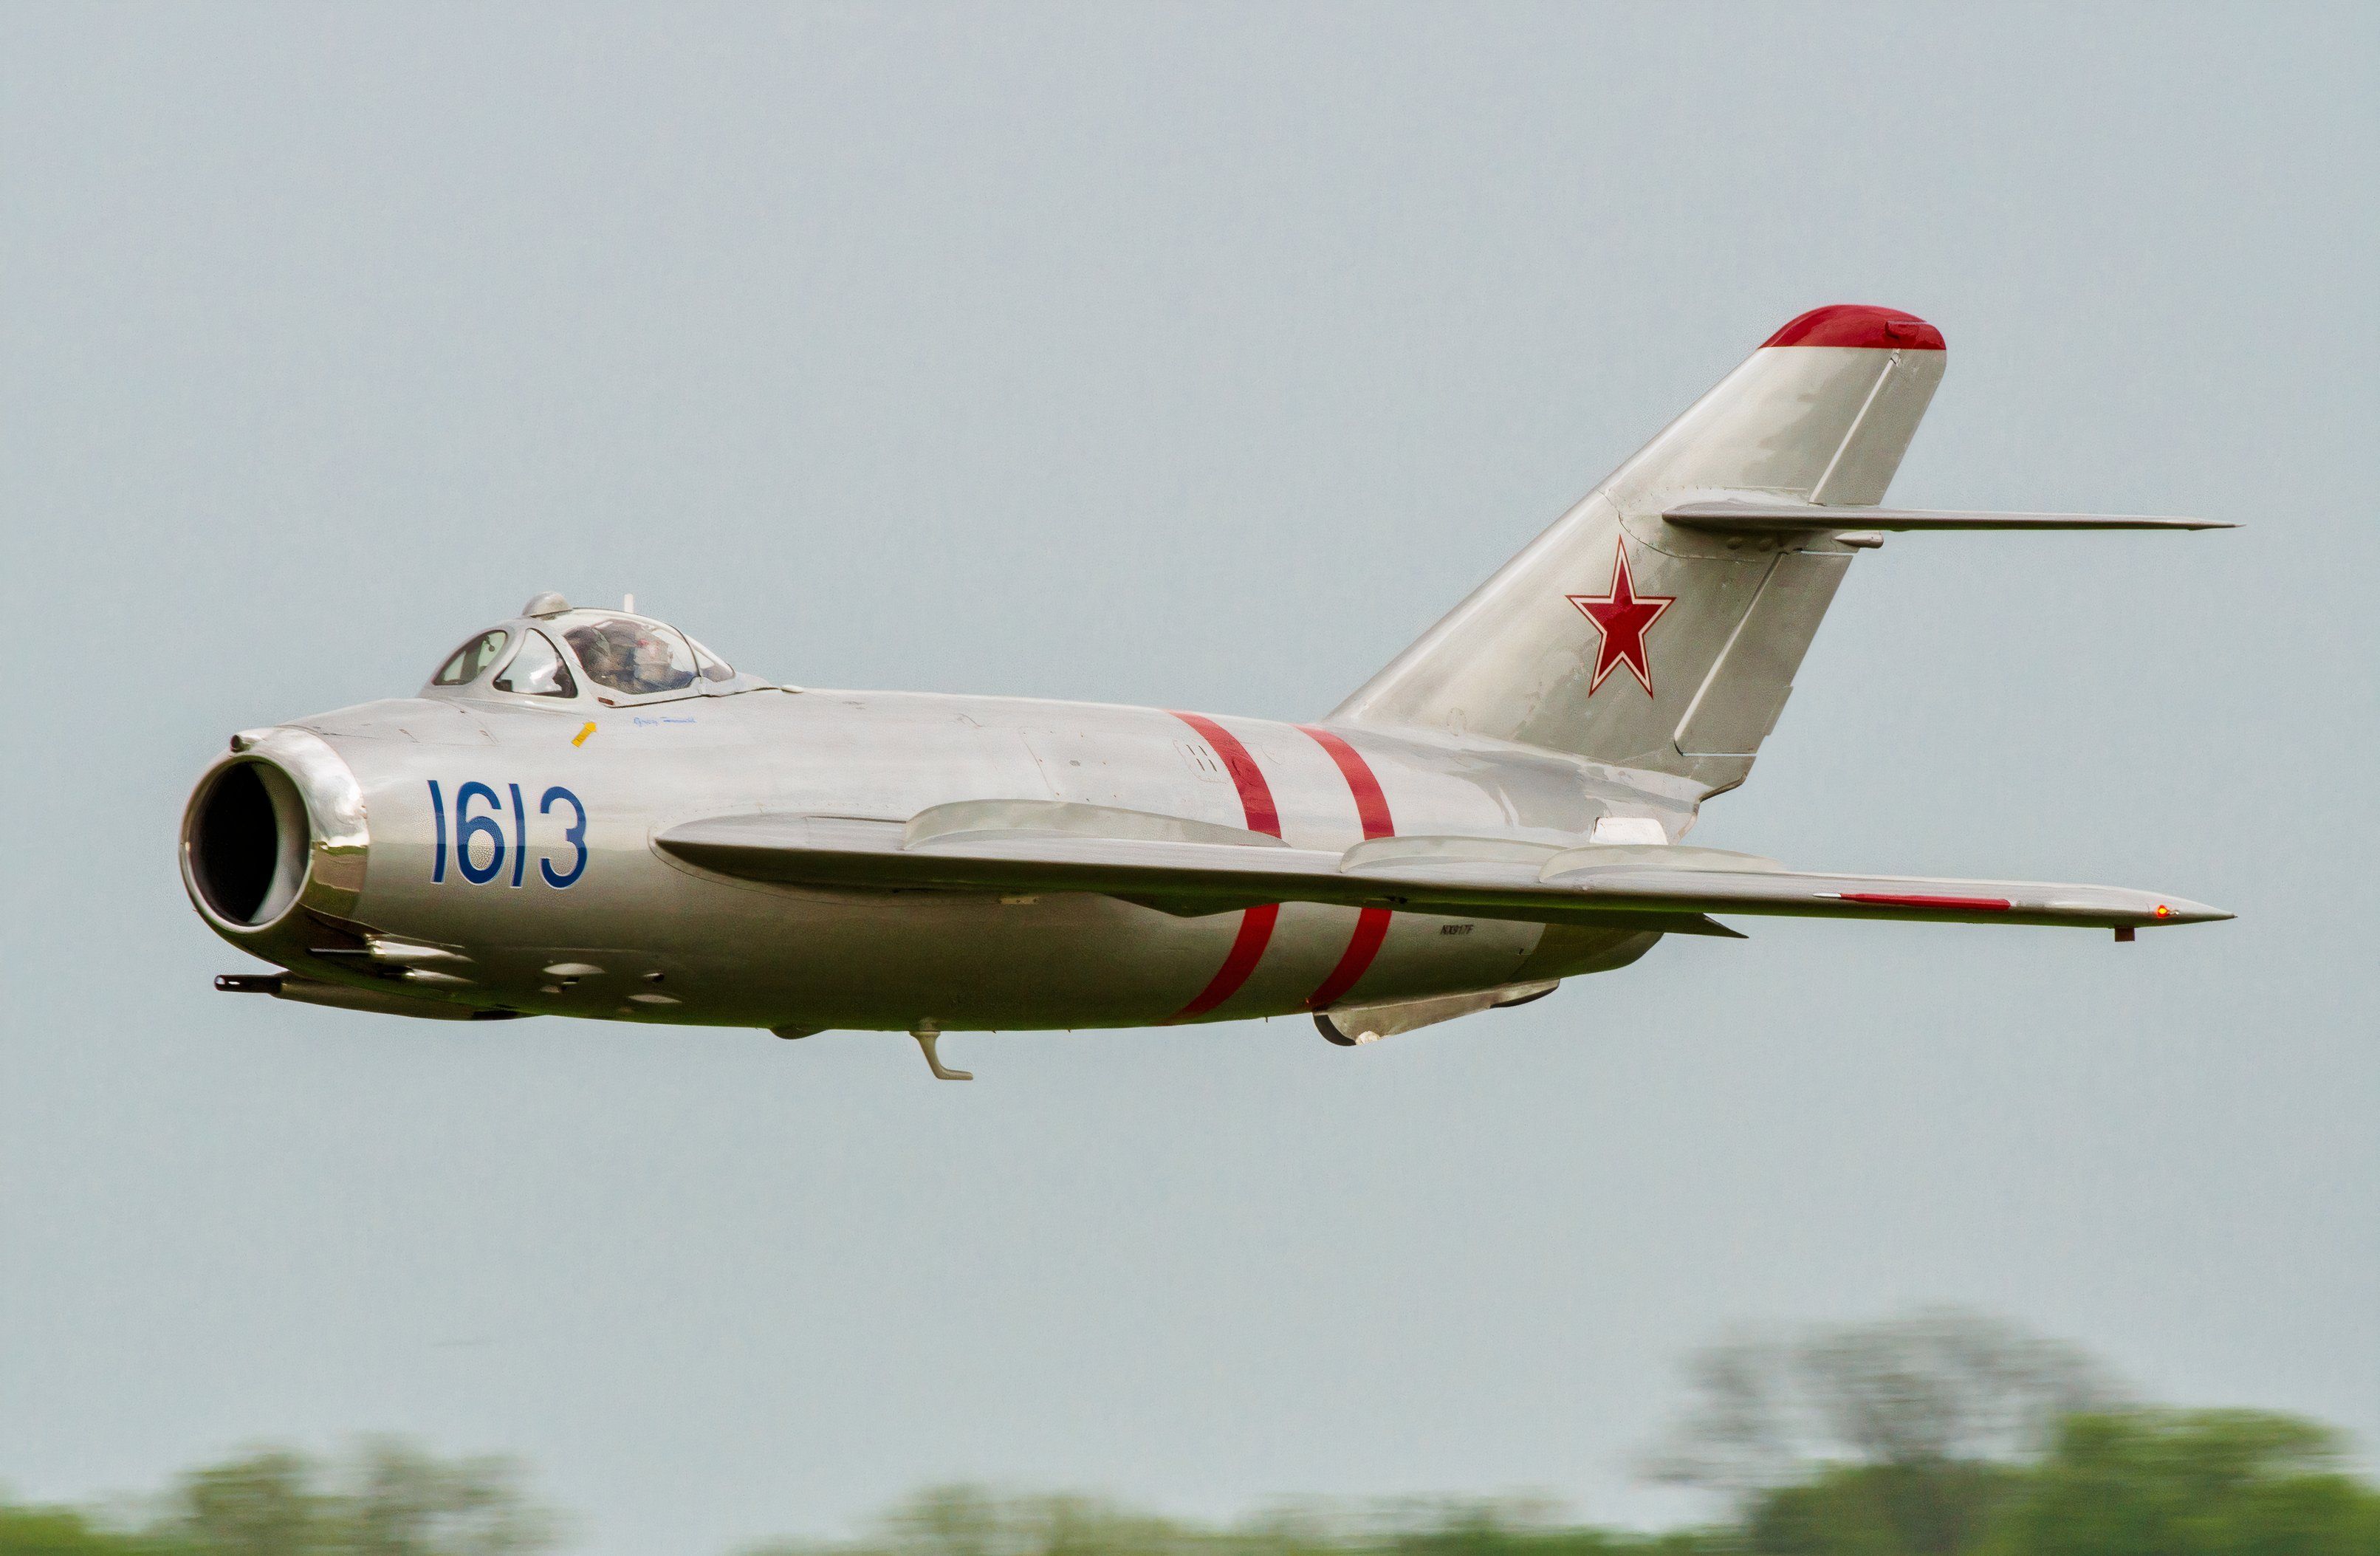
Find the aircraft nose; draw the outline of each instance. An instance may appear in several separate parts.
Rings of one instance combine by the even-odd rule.
[[[186,889],[199,913],[221,934],[239,944],[265,936],[301,906],[334,918],[348,918],[361,894],[370,841],[360,784],[345,760],[319,735],[305,730],[280,726],[241,732],[195,784],[181,821],[180,854]]]

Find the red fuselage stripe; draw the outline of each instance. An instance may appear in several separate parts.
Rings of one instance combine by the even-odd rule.
[[[1392,917],[1390,909],[1369,906],[1359,909],[1358,919],[1348,945],[1338,964],[1304,1003],[1310,1010],[1324,1010],[1340,1001],[1369,967],[1382,945]]]
[[[1279,904],[1267,904],[1245,909],[1238,930],[1224,961],[1207,986],[1167,1021],[1171,1023],[1193,1019],[1213,1010],[1239,991],[1260,962],[1279,918]],[[1278,809],[1269,784],[1246,747],[1216,722],[1201,715],[1177,711],[1173,715],[1191,726],[1220,757],[1235,785],[1248,829],[1278,838],[1281,836]]]
[[[1998,898],[1910,894],[1844,893],[1839,894],[1840,900],[1853,903],[1926,909],[1994,912],[2010,911],[2013,906],[2009,900]]]
[[[1330,732],[1310,726],[1299,726],[1329,753],[1347,782],[1355,803],[1364,837],[1367,840],[1394,834],[1393,822],[1382,787],[1365,758],[1343,739]],[[1367,970],[1383,943],[1392,916],[1388,908],[1362,907],[1349,943],[1333,969],[1304,1003],[1308,1010],[1325,1010],[1346,994]]]
[[[1214,720],[1196,714],[1177,711],[1174,715],[1194,728],[1218,753],[1236,786],[1248,829],[1278,838],[1282,836],[1273,795],[1258,766],[1245,746]]]
[[[1329,753],[1345,778],[1356,804],[1365,840],[1394,834],[1394,826],[1382,787],[1366,760],[1342,738],[1330,732],[1310,726],[1299,726]]]
[[[1279,917],[1280,904],[1265,904],[1244,909],[1239,930],[1223,963],[1206,988],[1171,1017],[1166,1024],[1191,1020],[1209,1013],[1241,989],[1261,960]]]

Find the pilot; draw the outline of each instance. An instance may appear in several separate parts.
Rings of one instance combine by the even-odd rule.
[[[689,684],[694,676],[677,662],[666,642],[637,623],[622,618],[611,618],[573,628],[565,634],[590,676],[601,684],[634,696],[678,689]]]
[[[635,636],[631,657],[634,676],[642,689],[652,691],[674,690],[690,684],[693,677],[677,664],[668,646],[653,635],[640,631]]]

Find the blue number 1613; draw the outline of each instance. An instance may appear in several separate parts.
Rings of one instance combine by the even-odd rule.
[[[453,860],[465,881],[481,885],[495,880],[510,860],[509,885],[517,888],[524,884],[528,851],[524,797],[518,784],[507,784],[512,831],[508,840],[504,824],[508,807],[490,784],[473,780],[461,784],[455,793],[452,813]],[[550,855],[539,857],[539,871],[548,886],[562,890],[578,881],[589,859],[585,839],[588,822],[584,804],[568,789],[555,784],[544,791],[538,808],[540,815],[551,814],[557,803],[566,804],[574,819],[562,838],[575,852],[567,871],[557,871]],[[438,780],[429,780],[428,786],[434,824],[434,846],[431,879],[434,883],[445,881],[449,853],[449,814]],[[484,812],[474,814],[474,802],[485,805]]]

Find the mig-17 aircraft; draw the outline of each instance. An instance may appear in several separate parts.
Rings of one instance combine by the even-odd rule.
[[[2228,917],[2176,896],[2100,886],[1815,872],[1684,842],[1704,801],[1742,784],[1852,559],[1891,532],[2230,528],[2192,518],[1895,509],[1879,504],[1945,368],[1941,334],[1906,312],[1834,305],[1797,317],[1341,705],[1310,723],[1014,698],[826,690],[784,686],[742,671],[666,622],[540,594],[446,656],[418,693],[239,733],[197,783],[181,824],[182,875],[197,912],[225,940],[283,970],[220,977],[218,988],[359,1011],[471,1020],[537,1015],[763,1028],[790,1039],[833,1027],[910,1033],[938,1076],[941,1032],[1185,1024],[1307,1013],[1327,1039],[1348,1046],[1548,995],[1564,979],[1629,966],[1669,933],[1742,938],[1722,918],[1767,915],[2139,930]]]

